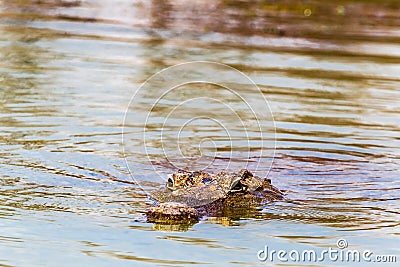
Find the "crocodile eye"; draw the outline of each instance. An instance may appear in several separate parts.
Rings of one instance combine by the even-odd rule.
[[[174,183],[172,179],[170,178],[168,178],[166,186],[168,187],[166,188],[173,189],[174,185]]]
[[[231,192],[235,192],[240,191],[243,189],[243,186],[241,182],[240,183],[240,179],[236,179],[236,180],[232,182],[230,189]]]
[[[242,190],[242,184],[239,182],[235,184],[231,189],[233,191],[238,191]]]
[[[213,180],[209,177],[206,177],[202,179],[202,183],[204,184],[212,181]]]

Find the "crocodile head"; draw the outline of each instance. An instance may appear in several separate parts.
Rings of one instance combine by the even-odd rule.
[[[269,179],[263,179],[254,175],[249,171],[244,169],[236,173],[221,172],[214,175],[201,171],[196,171],[178,170],[176,173],[169,175],[164,189],[155,191],[151,197],[161,204],[156,207],[154,207],[147,211],[147,217],[149,222],[167,223],[177,223],[191,221],[195,221],[205,215],[211,215],[231,207],[246,207],[277,199],[281,199],[283,195],[278,189],[272,186]]]

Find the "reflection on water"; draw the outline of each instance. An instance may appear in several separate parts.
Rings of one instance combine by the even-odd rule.
[[[346,238],[351,249],[369,249],[378,254],[398,254],[399,200],[399,140],[400,84],[399,1],[223,1],[187,3],[183,1],[28,1],[0,1],[0,175],[0,247],[0,266],[53,266],[82,264],[103,266],[132,264],[145,265],[184,266],[191,264],[240,265],[258,265],[256,252],[266,244],[273,248],[306,249],[311,247],[326,248],[334,246],[338,237]],[[275,185],[286,191],[287,199],[238,216],[211,218],[191,227],[177,226],[168,232],[146,223],[142,212],[152,204],[140,187],[131,180],[122,154],[121,133],[123,116],[132,93],[148,77],[167,66],[193,60],[212,60],[236,67],[254,80],[268,99],[275,118],[277,134],[277,151],[270,177]],[[138,160],[132,163],[136,173],[146,181],[144,188],[153,189],[160,184],[147,174],[153,167],[145,164],[138,153]],[[190,157],[200,153],[191,144],[192,136],[186,136],[186,145],[182,149]],[[200,129],[202,134],[211,138],[219,137],[211,123]],[[208,153],[228,151],[221,144],[216,150],[212,143],[205,142],[203,148]],[[178,94],[162,105],[166,111],[182,98]],[[157,169],[166,174],[170,171],[161,158],[156,158]],[[213,95],[223,101],[230,97],[211,89]],[[144,125],[132,123],[128,125],[133,133]],[[143,102],[153,100],[156,90],[143,97]],[[240,155],[242,143],[232,147]],[[216,106],[211,110],[225,116]],[[138,136],[131,144],[143,142]],[[177,148],[171,145],[169,149],[174,154]],[[163,109],[153,111],[162,115]],[[199,120],[197,127],[205,123]]]

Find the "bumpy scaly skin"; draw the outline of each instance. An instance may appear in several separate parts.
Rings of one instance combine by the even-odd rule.
[[[169,176],[165,190],[156,191],[152,196],[158,201],[162,203],[157,206],[152,208],[147,211],[147,218],[149,222],[164,223],[168,224],[179,223],[195,223],[203,216],[224,216],[226,212],[230,214],[243,209],[254,208],[264,203],[282,199],[284,194],[272,185],[270,179],[263,179],[254,175],[245,169],[237,173],[231,173],[221,172],[215,175],[211,175],[201,171],[192,171],[179,170],[178,172]]]
[[[150,222],[167,223],[165,224],[173,223],[178,221],[181,223],[186,223],[190,224],[199,220],[199,214],[197,210],[182,203],[172,202],[160,203],[157,207],[152,208],[147,214],[147,220]]]
[[[224,172],[221,172],[213,176],[204,172],[198,171],[191,172],[189,171],[180,170],[177,173],[170,175],[166,185],[166,189],[153,192],[152,197],[160,203],[171,202],[175,202],[184,203],[192,207],[196,207],[204,205],[226,196],[231,189],[232,184],[240,179],[236,175],[232,175]]]
[[[178,172],[171,175],[169,175],[169,179],[167,183],[167,188],[171,190],[176,190],[194,186],[200,186],[208,181],[212,179],[211,175],[205,172],[201,171],[193,171],[193,172],[182,170],[178,170]]]

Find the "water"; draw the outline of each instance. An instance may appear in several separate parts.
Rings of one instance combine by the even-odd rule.
[[[256,253],[267,245],[271,249],[335,249],[338,238],[346,238],[349,249],[370,250],[375,254],[399,255],[399,225],[400,91],[399,3],[388,1],[358,1],[290,3],[221,1],[211,4],[199,0],[190,8],[184,2],[94,1],[43,1],[33,4],[28,1],[0,1],[0,147],[0,197],[0,266],[64,266],[79,265],[114,266],[261,265],[279,265],[280,261],[260,262]],[[287,200],[267,205],[258,213],[240,218],[210,218],[188,228],[164,229],[146,222],[142,212],[153,204],[130,176],[125,160],[121,135],[124,115],[132,94],[149,76],[168,66],[194,60],[212,60],[237,68],[254,80],[268,100],[276,122],[276,145],[275,158],[269,176],[275,185],[286,192]],[[133,134],[127,153],[137,158],[129,164],[146,189],[156,188],[161,181],[144,155],[134,150],[143,140]],[[183,138],[184,152],[189,158],[199,153],[192,145],[205,137],[219,137],[219,128],[200,120],[203,126],[195,139]],[[243,143],[237,143],[230,149],[217,149],[208,138],[204,144],[204,151],[224,154],[211,168],[214,172],[230,158],[223,153],[235,150],[235,159],[240,159]],[[154,143],[150,155],[158,172],[164,175],[172,171]],[[314,266],[345,265],[350,263],[325,261],[307,263]],[[156,90],[138,98],[144,103],[155,101]],[[228,94],[218,94],[215,88],[205,88],[223,102],[228,102]],[[144,126],[132,123],[127,126],[131,134]],[[179,149],[171,145],[167,150],[175,160]],[[224,116],[226,109],[213,108],[215,116]],[[156,128],[149,128],[150,135],[160,133]],[[169,108],[177,103],[165,101],[164,105]],[[178,118],[172,118],[171,125],[178,123]],[[250,134],[257,134],[250,126]],[[173,100],[182,100],[178,94]]]

